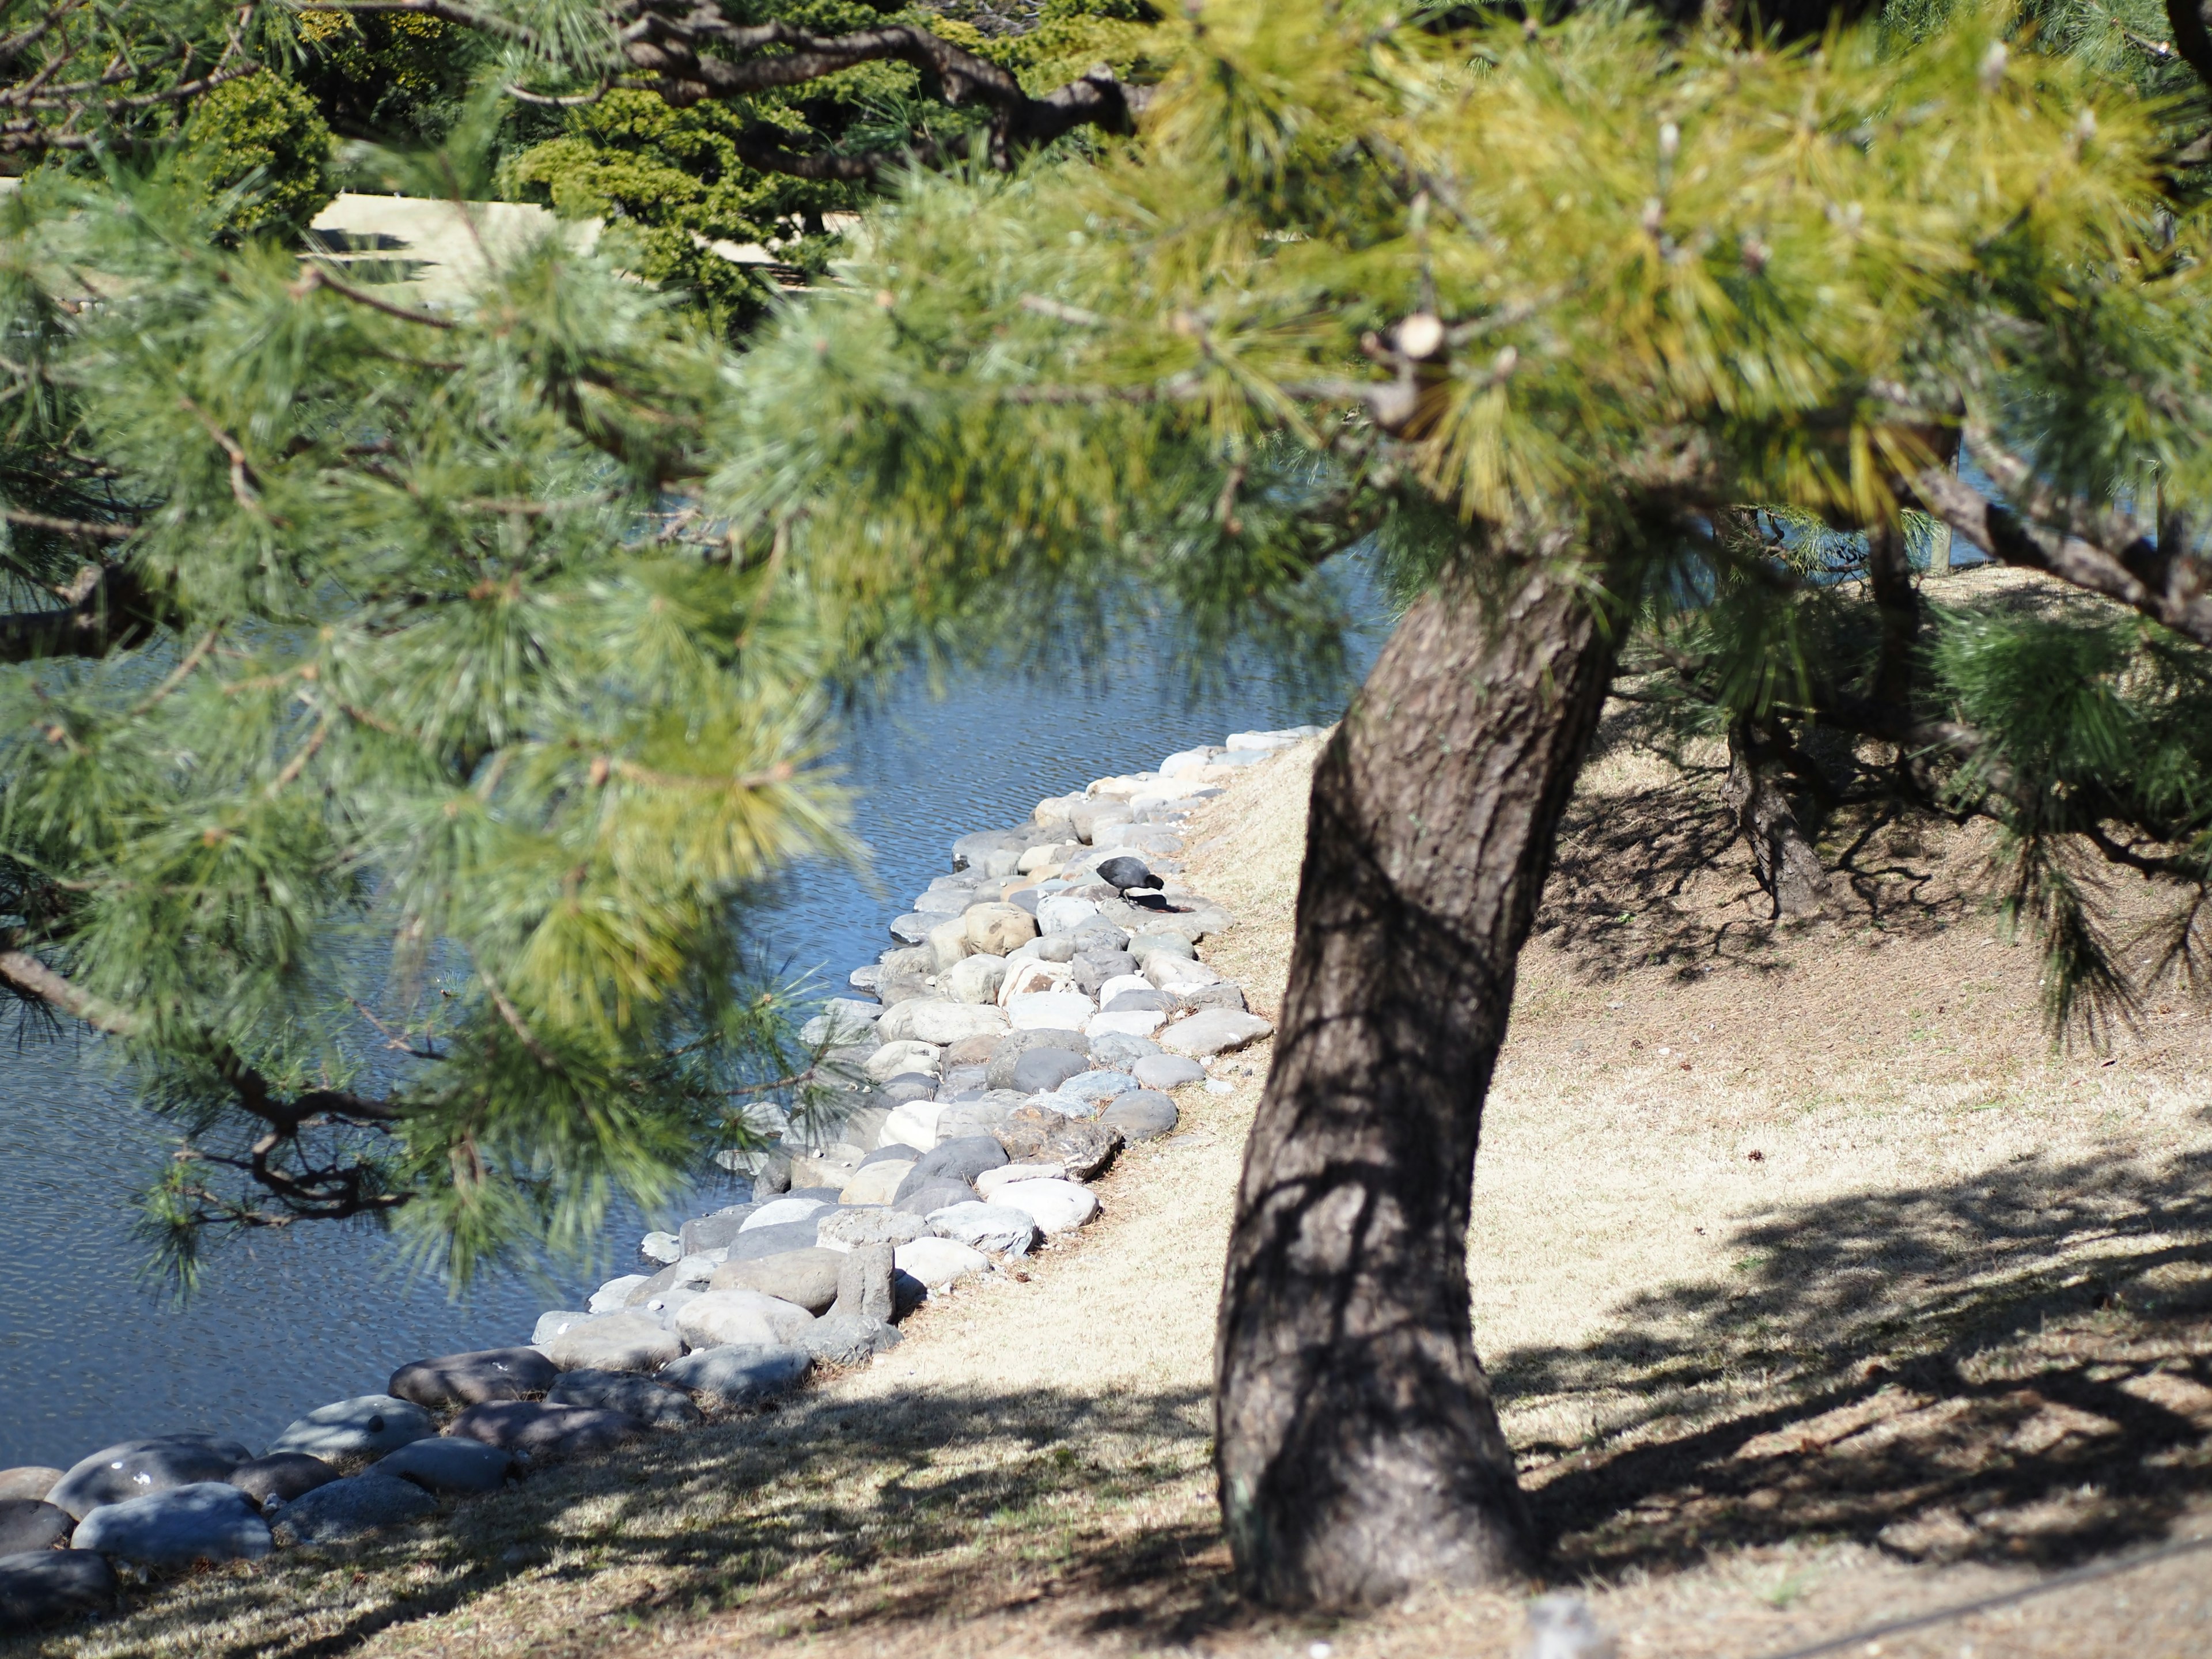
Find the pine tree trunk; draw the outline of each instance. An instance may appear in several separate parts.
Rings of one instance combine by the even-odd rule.
[[[1291,967],[1272,1070],[1247,1150],[1217,1337],[1216,1460],[1224,1519],[1243,1589],[1270,1605],[1342,1607],[1373,1604],[1426,1583],[1493,1583],[1532,1564],[1540,1550],[1471,1334],[1465,1246],[1482,1105],[1510,1008],[1517,956],[1533,921],[1561,816],[1601,711],[1616,649],[1585,591],[1556,573],[1530,567],[1503,599],[1431,593],[1407,615],[1316,769]]]
[[[1752,850],[1759,881],[1772,902],[1774,917],[1805,917],[1820,913],[1826,899],[1826,875],[1778,777],[1782,769],[1753,726],[1747,720],[1732,721],[1729,733],[1729,768],[1722,793]]]

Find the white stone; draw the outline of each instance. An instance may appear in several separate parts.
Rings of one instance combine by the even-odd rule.
[[[1159,765],[1158,773],[1163,779],[1183,779],[1203,769],[1211,763],[1212,756],[1219,751],[1209,745],[1176,752],[1165,757]]]
[[[902,1180],[915,1168],[915,1160],[886,1158],[860,1166],[840,1193],[840,1202],[848,1205],[890,1205]]]
[[[1226,735],[1224,746],[1230,750],[1272,750],[1291,747],[1306,739],[1319,736],[1322,729],[1316,726],[1308,726],[1272,731],[1237,732]]]
[[[1017,1182],[1065,1179],[1064,1167],[1057,1164],[1010,1164],[982,1172],[973,1183],[980,1196],[989,1202],[1000,1188]]]
[[[970,1201],[947,1206],[930,1212],[927,1218],[934,1234],[993,1255],[1026,1255],[1036,1241],[1037,1227],[1028,1212],[1009,1206]]]
[[[1073,1231],[1096,1216],[1100,1206],[1097,1198],[1090,1189],[1064,1180],[1013,1181],[995,1188],[992,1203],[1027,1212],[1048,1236]]]
[[[997,1007],[963,1002],[927,1002],[920,1004],[911,1023],[915,1040],[945,1047],[974,1036],[1002,1034],[1011,1029],[1007,1014]]]
[[[816,1199],[785,1197],[773,1200],[761,1206],[740,1224],[739,1232],[765,1226],[782,1224],[807,1220],[829,1206]]]
[[[1220,983],[1223,976],[1206,964],[1164,951],[1154,951],[1144,958],[1141,972],[1152,986],[1165,991]]]
[[[1225,1009],[1207,1009],[1164,1029],[1155,1039],[1164,1050],[1200,1059],[1239,1048],[1273,1033],[1269,1022],[1250,1013]]]
[[[965,1005],[994,1005],[1008,971],[1004,957],[980,954],[966,957],[954,966],[943,982],[956,1000]]]
[[[861,1069],[871,1080],[881,1084],[897,1075],[911,1073],[935,1076],[939,1070],[940,1051],[936,1046],[918,1041],[890,1042],[870,1055]]]
[[[872,1035],[875,1040],[881,1042],[915,1041],[914,1021],[922,1007],[946,1000],[943,996],[906,999],[886,1010],[877,1024]]]
[[[794,1346],[814,1324],[813,1315],[795,1304],[750,1290],[710,1291],[695,1297],[677,1312],[673,1323],[674,1333],[692,1348],[751,1344],[764,1346]]]
[[[1110,1004],[1114,998],[1126,991],[1137,990],[1140,991],[1156,988],[1142,974],[1117,975],[1103,982],[1096,994],[1102,1007]]]
[[[1044,799],[1038,803],[1032,814],[1033,820],[1043,828],[1065,827],[1069,823],[1073,809],[1087,798],[1082,792],[1076,792],[1066,795]]]
[[[927,947],[934,952],[937,970],[941,974],[949,970],[952,965],[971,953],[975,948],[969,939],[964,915],[956,915],[953,918],[932,927],[927,936]]]
[[[1166,1014],[1158,1010],[1127,1010],[1110,1012],[1103,1012],[1091,1015],[1080,1029],[1087,1037],[1116,1034],[1152,1038],[1166,1020]]]
[[[645,1235],[640,1244],[640,1254],[649,1260],[664,1266],[673,1264],[683,1256],[681,1240],[677,1235],[658,1231]]]
[[[1085,793],[1089,798],[1125,800],[1158,781],[1158,775],[1154,772],[1103,778],[1095,781],[1088,786]]]
[[[1054,867],[1059,862],[1059,846],[1062,844],[1031,847],[1022,854],[1017,866],[1018,874],[1032,875]]]
[[[905,1146],[926,1152],[937,1145],[936,1126],[947,1104],[933,1100],[918,1100],[902,1103],[890,1111],[878,1139],[878,1146]]]
[[[593,1293],[586,1304],[587,1312],[597,1314],[621,1311],[627,1304],[629,1296],[648,1281],[648,1275],[632,1274],[621,1276],[606,1282]]]
[[[924,1237],[895,1247],[894,1265],[934,1291],[988,1268],[988,1261],[981,1252],[949,1238]]]
[[[1071,990],[1024,994],[1011,999],[1006,1007],[1014,1030],[1081,1030],[1096,1012],[1095,1003],[1086,995]]]
[[[1099,915],[1098,906],[1091,901],[1061,893],[1056,893],[1040,900],[1037,915],[1041,930],[1046,933],[1071,932]]]
[[[1073,967],[1067,963],[1049,963],[1035,957],[1024,957],[1017,956],[1007,958],[1008,970],[997,995],[999,1006],[1010,1007],[1013,997],[1040,991],[1056,990],[1073,984]]]

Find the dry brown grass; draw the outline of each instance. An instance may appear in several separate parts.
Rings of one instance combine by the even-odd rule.
[[[1752,1656],[2006,1587],[2134,1545],[2212,1533],[2212,1027],[2172,1006],[2109,1054],[2052,1050],[2037,1023],[2035,963],[1972,898],[1984,844],[1876,832],[1858,852],[1838,919],[1797,929],[1766,926],[1714,811],[1711,778],[1620,750],[1592,769],[1540,924],[1486,1128],[1472,1243],[1476,1328],[1539,1511],[1558,1536],[1555,1579],[1584,1584],[1630,1656]],[[149,1591],[120,1621],[50,1638],[37,1650],[58,1655],[726,1654],[983,1656],[1172,1650],[1291,1656],[1326,1637],[1340,1659],[1516,1653],[1523,1624],[1517,1595],[1431,1595],[1372,1619],[1328,1626],[1250,1616],[1230,1598],[1207,1472],[1212,1317],[1240,1150],[1265,1049],[1237,1059],[1230,1097],[1187,1091],[1185,1133],[1129,1157],[1103,1182],[1104,1220],[1012,1279],[930,1306],[894,1355],[772,1413],[659,1440],[643,1455],[540,1472],[519,1491],[328,1561],[291,1559]],[[2179,1656],[2212,1653],[2212,1555],[2199,1555],[1883,1642],[1885,1655]],[[1310,748],[1258,767],[1208,812],[1192,874],[1243,920],[1210,953],[1272,1011],[1285,964]]]

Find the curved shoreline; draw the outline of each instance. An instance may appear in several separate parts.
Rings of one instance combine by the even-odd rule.
[[[806,1032],[848,1103],[811,1124],[769,1123],[784,1139],[750,1159],[748,1199],[641,1240],[641,1257],[659,1270],[610,1279],[583,1310],[544,1315],[528,1346],[409,1362],[377,1393],[331,1403],[295,1421],[260,1456],[216,1436],[167,1435],[102,1449],[69,1469],[0,1470],[0,1632],[97,1613],[114,1601],[116,1574],[260,1557],[280,1547],[317,1547],[439,1511],[441,1501],[496,1492],[544,1459],[586,1454],[773,1401],[819,1366],[839,1370],[876,1359],[903,1340],[897,1322],[930,1296],[1012,1265],[1101,1212],[1089,1186],[1123,1146],[1173,1133],[1177,1089],[1230,1087],[1207,1076],[1208,1063],[1270,1033],[1236,983],[1200,962],[1196,945],[1233,924],[1227,912],[1180,883],[1182,821],[1243,767],[1314,734],[1307,728],[1245,734],[1042,802],[1022,825],[957,837],[951,864],[890,926],[894,945],[850,976],[859,996],[831,998]]]

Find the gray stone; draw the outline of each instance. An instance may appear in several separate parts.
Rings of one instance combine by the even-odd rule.
[[[1273,1033],[1269,1022],[1249,1013],[1218,1008],[1206,1010],[1164,1029],[1158,1039],[1164,1049],[1198,1059],[1241,1048]]]
[[[870,1206],[842,1210],[821,1221],[818,1236],[826,1243],[843,1245],[850,1250],[877,1243],[894,1246],[927,1234],[927,1223],[921,1216],[887,1206]]]
[[[901,1192],[918,1191],[931,1178],[948,1178],[969,1183],[984,1170],[999,1167],[1006,1161],[1005,1153],[994,1138],[981,1135],[942,1140],[919,1160]]]
[[[1036,1050],[1051,1049],[1069,1052],[1079,1059],[1087,1057],[1090,1048],[1089,1042],[1081,1033],[1067,1030],[1038,1029],[1013,1032],[995,1045],[987,1068],[987,1086],[991,1089],[1014,1089],[1013,1071],[1023,1055]]]
[[[933,1232],[992,1255],[1026,1255],[1036,1241],[1037,1232],[1034,1221],[1026,1212],[987,1202],[965,1202],[932,1212],[927,1218]]]
[[[264,1508],[271,1503],[289,1503],[305,1493],[339,1478],[338,1471],[323,1460],[301,1452],[276,1453],[240,1465],[231,1472],[228,1481]]]
[[[547,1403],[593,1407],[620,1412],[654,1427],[682,1427],[701,1421],[700,1412],[684,1392],[656,1379],[636,1375],[584,1370],[568,1373],[547,1397]]]
[[[865,1363],[874,1355],[897,1346],[903,1334],[886,1321],[854,1316],[834,1315],[819,1322],[805,1334],[803,1342],[810,1356],[819,1364],[849,1367]]]
[[[1211,984],[1179,987],[1163,994],[1176,1010],[1190,1011],[1223,1009],[1240,1012],[1247,1012],[1247,1004],[1242,988],[1234,981],[1224,980]]]
[[[453,1420],[447,1431],[453,1437],[472,1439],[505,1450],[524,1452],[534,1456],[577,1455],[610,1449],[648,1432],[644,1424],[625,1413],[602,1408],[538,1402],[495,1402],[470,1407]]]
[[[730,1206],[699,1218],[684,1223],[680,1231],[681,1255],[687,1256],[727,1247],[736,1238],[748,1218],[761,1206],[756,1203]],[[787,1159],[783,1162],[783,1185],[787,1188],[791,1169]]]
[[[664,1266],[678,1261],[684,1253],[678,1236],[664,1231],[656,1231],[647,1233],[641,1241],[638,1252],[645,1259]]]
[[[888,926],[890,936],[902,945],[920,946],[927,940],[928,929],[944,918],[915,912],[904,914],[894,918]]]
[[[824,1313],[836,1297],[841,1270],[848,1257],[842,1252],[817,1246],[751,1260],[727,1261],[714,1270],[708,1288],[714,1290],[738,1289],[757,1291],[807,1309],[810,1313]]]
[[[564,1331],[595,1316],[584,1310],[551,1310],[541,1315],[533,1328],[530,1346],[544,1350]]]
[[[372,1473],[404,1480],[436,1495],[471,1495],[501,1491],[514,1469],[514,1459],[507,1451],[471,1439],[441,1437],[411,1443],[373,1466]],[[571,1379],[580,1376],[614,1376],[615,1373],[580,1371],[568,1374],[556,1387],[567,1387]]]
[[[269,1553],[272,1544],[270,1528],[246,1493],[224,1481],[192,1483],[95,1509],[76,1528],[71,1546],[147,1566],[185,1566],[200,1559],[215,1562],[258,1559]]]
[[[1070,963],[1079,950],[1074,936],[1068,932],[1042,936],[1036,943],[1036,956],[1039,960],[1058,963]]]
[[[52,1489],[64,1477],[64,1471],[46,1466],[17,1466],[0,1471],[0,1499],[46,1499]]]
[[[792,1160],[788,1154],[770,1149],[760,1154],[752,1166],[752,1199],[763,1201],[788,1189],[792,1175]]]
[[[548,1349],[549,1357],[563,1370],[587,1368],[611,1370],[651,1371],[683,1353],[684,1342],[652,1315],[638,1311],[627,1311],[580,1322],[554,1339]]]
[[[322,1486],[283,1506],[272,1519],[277,1542],[290,1546],[326,1547],[375,1529],[419,1519],[435,1513],[436,1500],[419,1485],[382,1471],[381,1464],[368,1472]],[[499,1409],[495,1406],[471,1409]]]
[[[1195,947],[1189,939],[1177,933],[1165,933],[1138,932],[1133,935],[1127,948],[1128,953],[1139,963],[1154,952],[1162,952],[1190,960],[1196,960]]]
[[[178,1434],[123,1442],[98,1451],[73,1466],[44,1498],[80,1521],[98,1507],[198,1484],[226,1480],[231,1470],[249,1460],[250,1453],[238,1443],[200,1434]]]
[[[1079,1075],[1090,1067],[1088,1058],[1060,1048],[1039,1048],[1020,1056],[1010,1070],[1008,1087],[1028,1095],[1053,1090],[1068,1077]]]
[[[394,1372],[387,1386],[388,1394],[438,1412],[491,1401],[520,1399],[544,1394],[559,1376],[556,1366],[532,1347],[516,1347],[476,1352],[410,1363]]]
[[[984,1097],[952,1103],[939,1117],[937,1127],[939,1136],[948,1140],[981,1135],[995,1136],[995,1132],[1024,1097],[1012,1096],[1010,1091],[989,1091],[993,1094],[1004,1093],[1007,1097],[995,1100],[988,1094]]]
[[[1025,1107],[1014,1114],[999,1137],[1012,1162],[1057,1164],[1077,1180],[1090,1180],[1103,1172],[1121,1145],[1122,1136],[1110,1127],[1097,1122],[1075,1121],[1036,1107]]]
[[[901,1073],[885,1080],[876,1091],[876,1096],[893,1107],[912,1101],[934,1098],[939,1081],[929,1073]]]
[[[711,1395],[729,1405],[753,1404],[787,1393],[803,1382],[812,1364],[811,1355],[800,1348],[760,1346],[731,1346],[691,1353],[667,1366],[661,1374],[665,1380],[696,1395]]]
[[[0,1556],[52,1549],[65,1541],[74,1529],[77,1519],[57,1505],[38,1499],[0,1499]]]
[[[1173,1132],[1179,1124],[1179,1111],[1166,1094],[1151,1091],[1140,1090],[1121,1095],[1102,1113],[1098,1123],[1118,1132],[1127,1143],[1152,1139]]]
[[[1135,1062],[1130,1070],[1141,1085],[1148,1090],[1166,1091],[1204,1080],[1206,1074],[1201,1064],[1186,1056],[1157,1052]]]
[[[637,1274],[620,1275],[605,1283],[586,1299],[587,1310],[595,1314],[617,1311],[628,1305],[632,1297],[648,1283],[651,1276]]]
[[[1110,1013],[1153,1012],[1164,1014],[1172,1012],[1181,1005],[1169,994],[1149,988],[1131,988],[1119,992],[1102,1006],[1102,1012]]]
[[[103,1555],[87,1550],[49,1550],[0,1556],[0,1635],[8,1635],[106,1610],[113,1604],[118,1586],[113,1571]]]
[[[1093,1070],[1073,1077],[1060,1083],[1056,1091],[1063,1096],[1093,1104],[1103,1103],[1138,1087],[1135,1079],[1127,1073],[1116,1070]]]
[[[925,1217],[933,1211],[959,1203],[976,1200],[977,1194],[971,1185],[946,1177],[939,1177],[925,1186],[898,1199],[893,1207],[919,1217]]]
[[[836,1211],[825,1206],[804,1220],[753,1229],[743,1233],[728,1247],[727,1261],[760,1261],[776,1255],[811,1249],[816,1245],[822,1220]]]
[[[901,1143],[895,1143],[878,1147],[866,1154],[860,1162],[864,1169],[871,1164],[888,1161],[904,1161],[910,1162],[919,1159],[925,1149]]]
[[[887,1322],[896,1315],[893,1279],[895,1269],[895,1245],[888,1241],[858,1245],[847,1253],[839,1277],[836,1297],[830,1311],[832,1316]]]
[[[298,1451],[330,1461],[378,1457],[438,1431],[430,1413],[415,1404],[388,1395],[372,1395],[336,1402],[316,1409],[290,1425],[269,1448],[270,1452]]]

